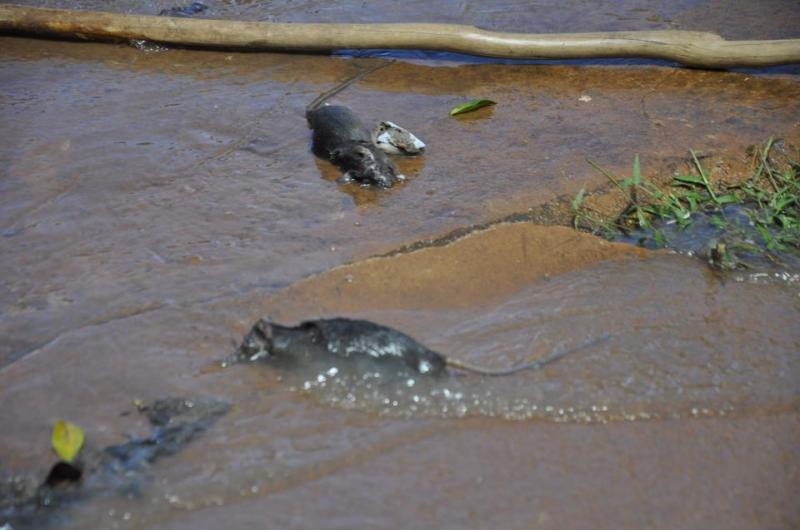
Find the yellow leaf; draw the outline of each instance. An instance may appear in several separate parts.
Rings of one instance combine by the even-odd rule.
[[[82,447],[84,440],[84,434],[80,427],[72,423],[63,420],[59,420],[54,423],[51,440],[53,448],[59,457],[67,463],[71,463]]]

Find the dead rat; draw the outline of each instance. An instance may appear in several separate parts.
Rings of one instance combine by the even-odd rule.
[[[384,363],[392,362],[407,366],[419,374],[440,377],[450,375],[452,370],[488,376],[506,376],[525,370],[539,369],[574,352],[600,343],[608,339],[608,335],[590,341],[575,348],[552,354],[542,359],[505,369],[487,369],[449,358],[428,348],[407,335],[394,329],[365,320],[336,318],[307,321],[293,327],[286,327],[261,319],[256,322],[232,357],[223,362],[224,366],[239,362],[263,359],[276,362],[286,361],[290,362],[327,355],[344,358],[368,357]]]
[[[312,150],[315,155],[331,162],[345,173],[338,181],[343,183],[355,181],[365,186],[374,185],[384,188],[390,188],[397,182],[405,179],[391,160],[375,141],[375,136],[348,107],[336,105],[327,105],[326,101],[354,83],[371,73],[390,64],[386,62],[365,70],[315,98],[306,108],[306,116],[309,126],[313,130]],[[404,145],[414,145],[413,141]]]

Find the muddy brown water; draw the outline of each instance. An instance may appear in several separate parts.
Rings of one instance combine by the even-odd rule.
[[[233,402],[233,410],[182,453],[153,467],[143,499],[100,496],[72,506],[53,521],[64,528],[319,527],[568,528],[792,528],[800,523],[795,493],[800,488],[798,396],[800,385],[800,289],[791,277],[768,282],[715,277],[698,259],[608,243],[564,228],[505,223],[445,244],[424,244],[456,230],[527,212],[551,200],[605,184],[584,159],[624,174],[638,152],[646,172],[665,174],[684,165],[688,148],[704,151],[717,174],[734,174],[746,166],[745,148],[772,135],[800,145],[800,84],[795,75],[698,71],[660,66],[500,65],[418,60],[388,66],[337,97],[370,121],[389,118],[417,133],[430,147],[425,157],[400,162],[410,181],[386,193],[336,185],[336,170],[310,156],[303,108],[314,96],[377,59],[176,50],[150,55],[125,46],[0,37],[0,264],[0,425],[0,465],[7,473],[43,475],[52,459],[47,438],[55,418],[79,423],[97,446],[112,444],[148,428],[131,410],[132,400],[210,394]],[[514,31],[580,31],[630,29],[710,29],[730,38],[795,37],[799,15],[793,2],[714,4],[602,3],[588,16],[583,2],[539,3],[535,11],[510,3],[401,3],[384,10],[315,2],[213,3],[211,16],[246,19],[461,22]],[[321,364],[284,374],[264,365],[209,371],[260,315],[287,323],[334,314],[368,318],[397,327],[447,355],[492,367],[506,366],[609,334],[609,340],[543,370],[500,379],[462,377],[443,382],[400,379]],[[38,5],[155,13],[169,4],[160,2],[29,2]],[[468,98],[489,96],[499,105],[456,120],[446,110]],[[422,241],[421,250],[372,258]]]

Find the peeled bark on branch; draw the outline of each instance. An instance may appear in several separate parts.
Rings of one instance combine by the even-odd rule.
[[[689,66],[706,68],[755,67],[800,62],[800,39],[748,41],[728,41],[715,34],[685,31],[649,31],[567,34],[528,34],[487,31],[464,25],[415,23],[375,24],[278,23],[178,18],[0,5],[0,32],[31,33],[82,39],[115,40],[140,39],[169,44],[194,47],[237,48],[255,50],[325,52],[337,49],[417,49],[516,59],[575,59],[633,57],[667,60]]]

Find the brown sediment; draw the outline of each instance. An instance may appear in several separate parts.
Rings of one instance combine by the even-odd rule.
[[[542,278],[577,270],[607,259],[645,257],[648,251],[629,245],[612,243],[565,227],[548,227],[525,223],[506,223],[468,234],[445,245],[365,260],[335,268],[320,275],[297,283],[264,301],[263,306],[274,317],[295,319],[305,316],[355,312],[365,313],[377,307],[401,309],[477,307],[504,297]]]

